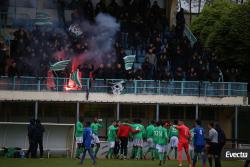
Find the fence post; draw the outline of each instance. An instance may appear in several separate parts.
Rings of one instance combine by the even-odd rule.
[[[39,77],[37,85],[37,90],[40,91],[41,89],[40,82],[41,82]]]
[[[16,88],[16,76],[14,76],[13,79],[13,90],[17,89]]]
[[[227,96],[231,96],[232,95],[231,92],[231,82],[229,82],[228,85],[228,92]]]
[[[185,94],[184,93],[184,81],[181,81],[181,95]]]
[[[134,93],[137,94],[137,80],[135,80],[134,83]]]
[[[56,77],[56,89],[58,93],[58,77]]]
[[[161,92],[161,81],[159,79],[158,88],[158,93],[160,96]]]

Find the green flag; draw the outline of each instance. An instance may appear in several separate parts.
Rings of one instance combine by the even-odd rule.
[[[75,83],[78,87],[82,87],[81,81],[79,77],[79,70],[77,69],[76,71],[71,74],[70,79],[75,82]]]
[[[34,24],[39,26],[48,25],[52,25],[53,24],[50,19],[52,18],[46,13],[42,12],[37,12],[36,14],[36,18],[34,20]]]
[[[63,60],[65,61],[61,61],[57,62],[50,66],[50,70],[55,71],[61,71],[65,69],[67,65],[72,61],[70,60]]]
[[[133,65],[134,64],[136,55],[130,55],[126,56],[122,59],[124,59],[125,69],[128,70],[132,69]]]

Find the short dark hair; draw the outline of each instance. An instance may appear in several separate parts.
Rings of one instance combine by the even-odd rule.
[[[214,123],[210,122],[209,125],[212,127],[214,127]]]
[[[155,121],[153,120],[152,119],[151,124],[155,124]]]
[[[83,117],[79,117],[79,121],[82,122],[84,121]]]
[[[88,127],[92,124],[88,121],[86,123],[85,121],[85,126]]]
[[[177,119],[176,121],[175,119],[173,123],[175,124],[173,125],[175,125],[179,124],[178,123]]]
[[[161,126],[162,125],[162,121],[158,121],[156,124],[157,126]]]
[[[200,126],[201,126],[201,120],[196,120],[196,124]]]

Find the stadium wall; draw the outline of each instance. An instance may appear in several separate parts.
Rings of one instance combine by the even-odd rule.
[[[97,102],[114,103],[119,103],[117,102],[126,103],[132,103],[155,104],[186,104],[186,105],[190,104],[211,105],[228,105],[233,106],[231,105],[239,106],[248,104],[248,100],[247,97],[209,97],[187,96],[177,96],[155,95],[144,95],[126,94],[117,96],[112,94],[102,93],[90,93],[88,99],[86,99],[86,92],[80,93],[66,92],[49,92],[15,91],[0,91],[0,101],[10,101],[14,100],[16,101],[20,100],[25,101],[48,101],[71,102],[86,102],[90,103],[92,102],[99,103]]]

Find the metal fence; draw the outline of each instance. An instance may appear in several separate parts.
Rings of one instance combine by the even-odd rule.
[[[165,81],[143,80],[131,80],[133,81],[124,80],[124,89],[121,94],[148,94],[167,95],[190,96],[201,96],[220,97],[243,96],[247,96],[247,83],[237,82],[217,82],[183,81]],[[80,88],[69,88],[68,86],[69,78],[48,78],[26,77],[0,77],[0,90],[30,91],[56,91],[61,92],[65,91],[70,92],[86,92],[86,91],[98,93],[112,93],[112,85],[123,80],[111,79],[95,79],[83,78],[81,79],[82,87]]]

